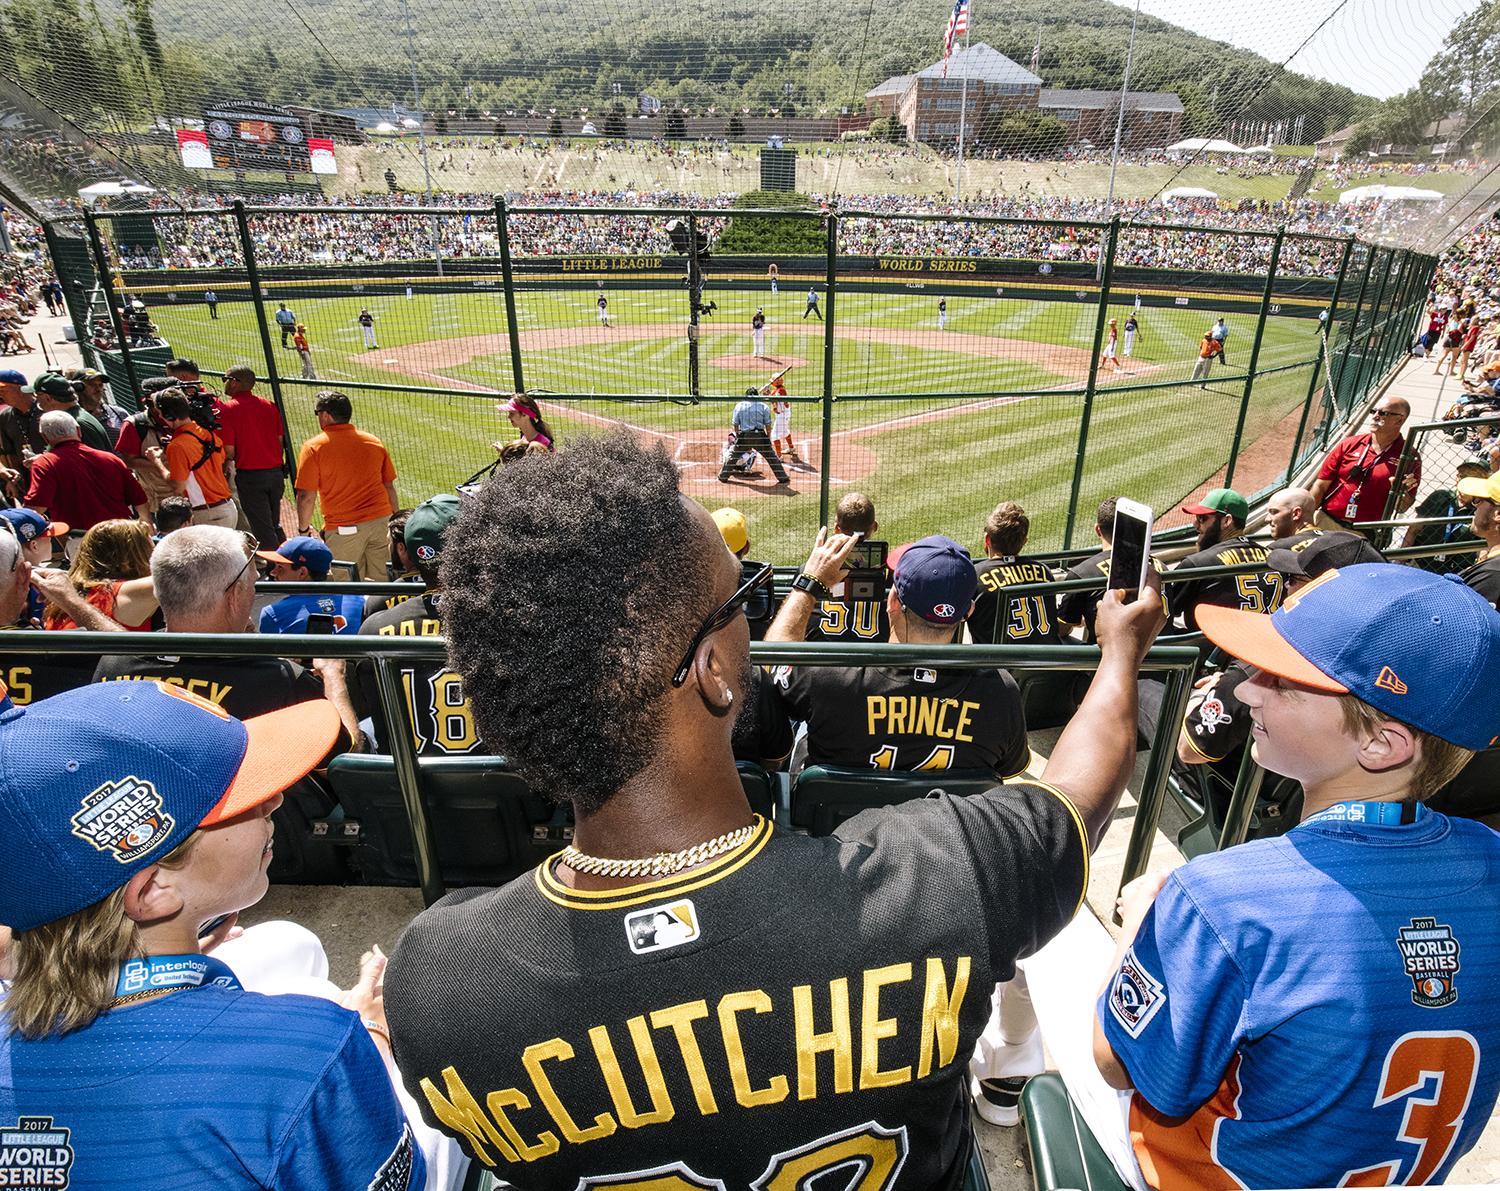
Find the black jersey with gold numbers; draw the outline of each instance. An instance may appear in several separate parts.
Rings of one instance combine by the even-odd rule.
[[[1030,756],[1019,689],[1010,674],[997,669],[940,671],[928,667],[894,668],[803,667],[778,667],[773,673],[773,685],[790,719],[808,724],[808,764],[899,770],[988,770],[1002,778],[1023,772]]]
[[[997,625],[1002,589],[1009,587],[1053,582],[1055,578],[1047,564],[1023,556],[987,558],[979,561],[974,565],[979,581],[979,592],[974,609],[968,619],[969,632],[974,642],[984,644],[1051,644],[1060,642],[1056,597],[1050,594],[1015,597],[1009,600],[1004,621]]]
[[[1283,594],[1282,575],[1265,567],[1261,571],[1167,585],[1164,591],[1172,617],[1182,616],[1185,629],[1190,632],[1197,629],[1195,610],[1201,603],[1270,614],[1280,606]],[[1177,570],[1265,563],[1268,555],[1267,547],[1241,536],[1226,540],[1183,558],[1177,565]]]
[[[211,701],[238,719],[247,719],[302,702],[324,698],[322,678],[294,662],[277,658],[115,656],[101,657],[93,674],[96,682],[115,680],[153,680],[180,687]]]
[[[750,840],[723,856],[677,875],[605,892],[575,892],[561,883],[552,861],[498,889],[457,891],[416,917],[391,958],[383,989],[397,1064],[425,1118],[519,1190],[853,1187],[869,1191],[957,1189],[972,1142],[966,1066],[989,1016],[992,990],[1074,916],[1087,884],[1087,852],[1078,813],[1057,791],[1023,783],[967,798],[944,796],[865,813],[826,837],[791,836],[760,820]]]

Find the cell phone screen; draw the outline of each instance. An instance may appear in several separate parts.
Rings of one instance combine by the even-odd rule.
[[[336,631],[335,619],[332,615],[313,613],[308,616],[305,630],[308,634],[323,635],[333,635]]]
[[[1117,503],[1113,532],[1108,584],[1109,589],[1137,590],[1144,585],[1151,541],[1152,514],[1149,507],[1121,498]]]

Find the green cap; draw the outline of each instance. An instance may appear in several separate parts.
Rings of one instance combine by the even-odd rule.
[[[404,540],[415,561],[424,566],[432,565],[440,554],[445,533],[460,512],[460,501],[456,495],[438,495],[417,506],[408,517],[404,529]]]
[[[1227,488],[1218,488],[1208,492],[1200,503],[1182,506],[1182,511],[1193,516],[1205,515],[1221,512],[1230,514],[1236,521],[1242,524],[1248,521],[1249,507],[1246,498],[1234,490]]]
[[[77,400],[71,382],[57,372],[43,372],[29,386],[25,386],[22,391],[29,394],[45,394],[57,400],[70,404]]]

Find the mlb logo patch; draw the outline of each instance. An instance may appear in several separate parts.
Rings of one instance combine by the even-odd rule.
[[[913,670],[913,681],[926,684],[935,684],[937,681],[937,672],[931,668],[919,668]]]
[[[700,937],[701,927],[694,903],[689,899],[684,898],[665,905],[634,912],[625,916],[624,922],[628,943],[633,954],[640,955],[665,950],[691,942]]]
[[[1110,987],[1109,1006],[1112,1014],[1123,1029],[1134,1038],[1139,1038],[1143,1030],[1167,999],[1164,986],[1140,964],[1132,946],[1126,953]]]
[[[73,835],[87,842],[99,851],[111,854],[120,864],[129,864],[153,850],[169,837],[175,826],[175,819],[164,810],[162,798],[151,782],[128,776],[100,786],[82,799],[82,808],[71,817]]]

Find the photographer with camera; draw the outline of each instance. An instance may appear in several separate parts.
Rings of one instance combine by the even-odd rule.
[[[143,382],[141,388],[141,409],[126,420],[117,435],[114,452],[126,462],[148,495],[150,511],[154,513],[160,506],[162,500],[176,494],[170,480],[161,476],[161,471],[147,455],[148,450],[163,451],[171,437],[171,430],[161,418],[156,408],[156,394],[178,387],[177,382],[169,377],[153,377]]]
[[[1347,436],[1329,450],[1310,492],[1317,507],[1313,523],[1321,529],[1354,531],[1374,540],[1380,532],[1364,528],[1361,523],[1383,519],[1386,505],[1406,443],[1401,430],[1410,413],[1410,404],[1399,396],[1383,397],[1371,412],[1371,429],[1366,433]],[[1421,480],[1421,459],[1414,456],[1393,510],[1400,513],[1411,504]]]
[[[193,505],[192,523],[236,527],[239,517],[224,470],[225,448],[219,436],[195,419],[196,403],[179,387],[162,391],[156,398],[156,413],[171,432],[171,438],[164,449],[146,448],[146,458],[157,466],[160,476],[170,482],[174,494],[186,496]]]

